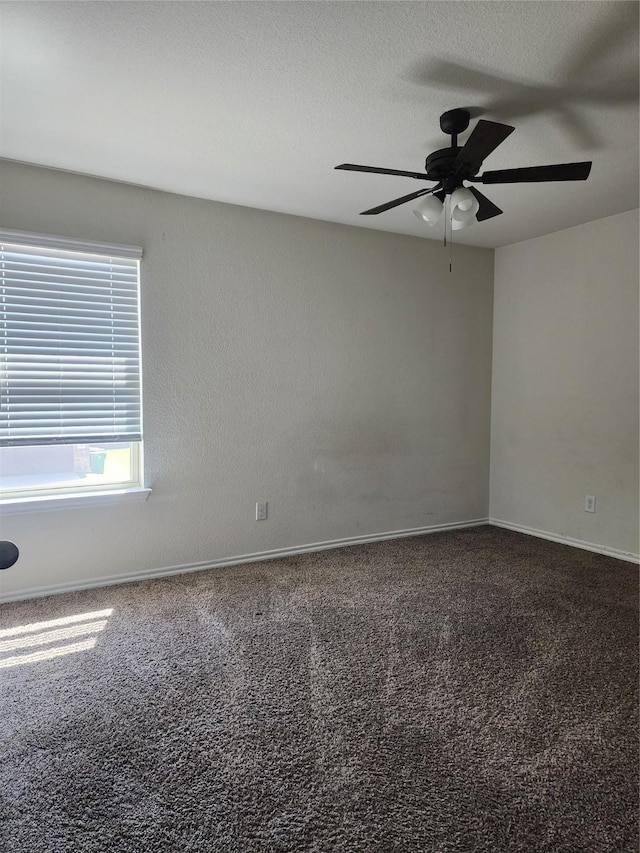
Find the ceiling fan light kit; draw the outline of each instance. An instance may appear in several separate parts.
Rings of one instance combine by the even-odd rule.
[[[462,108],[444,112],[440,118],[440,126],[443,132],[451,136],[451,146],[431,153],[426,159],[424,172],[415,172],[345,163],[335,167],[336,169],[394,175],[435,182],[435,186],[417,191],[365,211],[360,215],[376,215],[413,200],[422,199],[414,210],[416,216],[431,226],[439,223],[446,205],[445,230],[449,219],[451,230],[457,230],[499,215],[504,212],[474,187],[465,187],[465,182],[493,184],[558,181],[587,180],[592,163],[585,162],[507,169],[478,174],[485,159],[516,129],[512,126],[480,119],[463,146],[457,146],[458,135],[466,130],[469,124],[470,113]]]

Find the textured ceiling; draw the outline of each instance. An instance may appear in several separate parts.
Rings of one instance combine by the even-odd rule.
[[[457,2],[17,2],[1,3],[2,31],[1,155],[6,158],[101,176],[199,197],[396,232],[440,238],[413,215],[411,203],[374,217],[359,217],[357,212],[420,188],[413,179],[336,171],[332,167],[346,161],[420,172],[427,153],[450,142],[439,130],[439,114],[454,107],[472,108],[471,130],[478,116],[513,124],[517,129],[484,163],[486,170],[593,159],[592,173],[587,182],[490,186],[483,190],[506,214],[456,233],[456,241],[481,246],[500,246],[638,207],[638,4],[634,2]]]

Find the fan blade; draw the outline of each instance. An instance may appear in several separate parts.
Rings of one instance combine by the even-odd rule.
[[[479,177],[474,179],[486,184],[492,184],[526,182],[564,181],[575,180],[587,180],[592,165],[590,161],[575,163],[559,164],[544,166],[509,169],[486,172]]]
[[[396,199],[368,210],[361,212],[361,215],[371,215],[378,214],[424,195],[434,193],[438,190],[440,185],[429,189],[418,191]]]
[[[485,120],[479,120],[464,146],[458,154],[453,164],[454,170],[459,171],[464,167],[471,168],[476,172],[485,158],[491,153],[514,131],[515,127]]]
[[[483,221],[504,213],[501,209],[480,192],[473,187],[468,187],[479,203],[479,208],[476,214],[477,221]]]
[[[431,180],[426,173],[421,173],[376,167],[345,163],[334,167],[335,169],[357,171],[381,174],[395,175],[427,180]]]

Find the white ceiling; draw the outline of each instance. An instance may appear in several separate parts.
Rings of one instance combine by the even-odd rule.
[[[6,158],[86,173],[199,197],[355,225],[439,239],[439,235],[417,220],[410,203],[378,216],[360,218],[357,212],[421,188],[413,179],[333,170],[342,161],[421,172],[427,153],[450,144],[439,128],[439,114],[454,107],[473,108],[472,129],[478,117],[514,124],[517,130],[484,162],[486,170],[593,159],[592,174],[586,182],[489,186],[482,189],[506,213],[454,235],[459,243],[497,247],[638,207],[638,4],[634,2],[495,2],[306,2],[2,2],[1,154]]]

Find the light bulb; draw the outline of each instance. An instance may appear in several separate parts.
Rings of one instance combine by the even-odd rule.
[[[443,203],[433,195],[429,195],[422,199],[418,205],[414,210],[415,215],[420,219],[432,226],[436,224],[441,217],[444,207]]]

